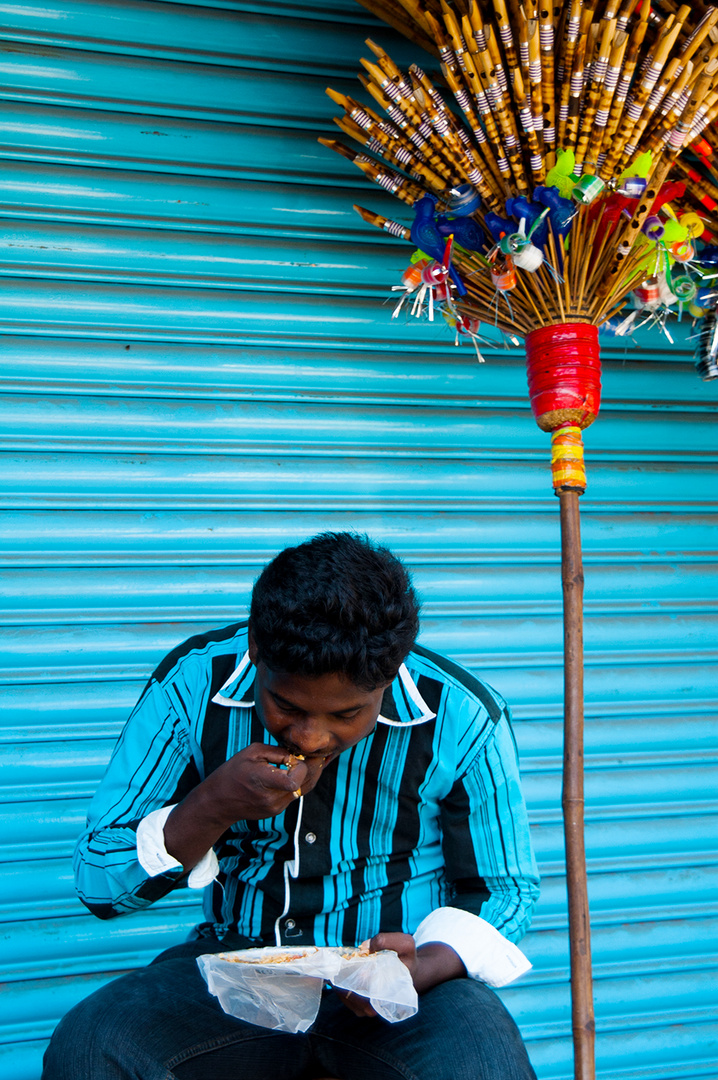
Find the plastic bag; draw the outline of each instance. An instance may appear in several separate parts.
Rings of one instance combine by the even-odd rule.
[[[405,1019],[418,1012],[418,998],[409,971],[394,951],[387,950],[367,955],[358,954],[356,949],[321,947],[303,948],[273,947],[199,956],[197,963],[211,993],[215,995],[226,1013],[256,1025],[290,1033],[306,1031],[316,1019],[324,986],[327,982],[369,999],[376,1012],[391,1023]],[[281,964],[272,959],[283,957]]]

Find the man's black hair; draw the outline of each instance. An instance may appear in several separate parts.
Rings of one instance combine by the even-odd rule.
[[[249,617],[260,660],[272,671],[313,677],[339,672],[364,690],[391,683],[415,641],[419,627],[419,604],[408,571],[394,554],[362,534],[326,532],[278,554],[264,569],[254,586]]]

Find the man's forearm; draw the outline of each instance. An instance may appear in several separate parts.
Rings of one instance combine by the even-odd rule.
[[[178,860],[187,871],[194,868],[233,822],[224,820],[217,812],[217,804],[212,798],[205,781],[189,793],[183,801],[173,808],[164,826],[165,848],[169,855]]]

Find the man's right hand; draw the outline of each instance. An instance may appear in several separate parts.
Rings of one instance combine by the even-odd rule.
[[[164,828],[166,850],[188,870],[195,866],[226,829],[239,820],[255,820],[280,814],[301,794],[305,794],[315,786],[321,774],[324,759],[316,758],[305,761],[294,757],[281,748],[254,742],[225,762],[192,791],[170,814]]]
[[[218,815],[225,823],[225,828],[239,820],[255,820],[278,815],[294,800],[296,792],[305,793],[314,787],[321,773],[321,761],[306,761],[295,757],[284,749],[259,743],[253,743],[229,759],[207,778],[204,785]]]

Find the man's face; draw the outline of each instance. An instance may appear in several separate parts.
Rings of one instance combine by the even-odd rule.
[[[291,753],[303,755],[307,759],[324,759],[326,765],[343,751],[359,742],[373,731],[381,708],[384,686],[368,691],[358,687],[340,673],[334,673],[313,677],[273,672],[262,662],[257,663],[250,648],[250,655],[256,667],[255,694],[255,707],[263,725],[279,744]]]

